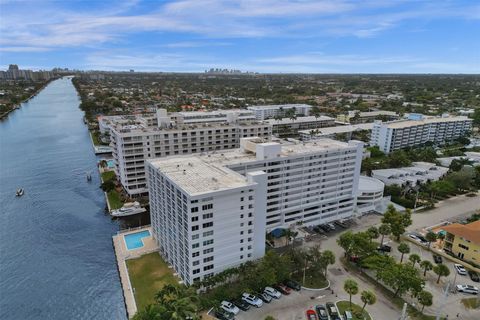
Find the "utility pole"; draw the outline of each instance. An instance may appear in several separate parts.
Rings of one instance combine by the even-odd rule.
[[[407,303],[404,303],[402,310],[402,313],[399,319],[400,320],[407,320],[407,315],[408,317],[407,310]]]
[[[446,300],[447,298],[449,293],[450,281],[449,281],[446,286],[444,292],[443,296],[443,300],[441,304],[438,308],[437,311],[436,320],[440,320],[441,311],[442,311],[444,304],[445,306]]]

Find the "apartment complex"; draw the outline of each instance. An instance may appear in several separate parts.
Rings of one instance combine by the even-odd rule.
[[[273,134],[277,136],[282,138],[287,137],[299,137],[300,131],[310,129],[314,129],[326,127],[330,127],[335,126],[335,119],[327,116],[321,116],[317,117],[313,116],[303,116],[296,119],[285,118],[279,119],[269,119],[264,121],[268,123],[272,126]]]
[[[281,117],[285,117],[286,112],[291,109],[294,109],[297,116],[309,116],[312,106],[304,104],[285,104],[281,105],[271,105],[251,106],[246,108],[254,112],[257,120],[262,120],[274,118],[278,116]]]
[[[208,152],[239,147],[241,137],[269,137],[273,133],[270,124],[254,121],[242,121],[234,117],[229,120],[232,122],[197,122],[193,124],[177,124],[164,109],[158,109],[156,117],[150,116],[145,117],[139,116],[118,119],[110,118],[110,123],[106,126],[110,135],[110,144],[113,150],[112,154],[115,162],[115,168],[116,174],[127,194],[131,197],[144,195],[148,193],[145,174],[145,159],[165,157],[172,155],[181,155],[202,152]]]
[[[363,146],[361,142],[344,143],[332,140],[322,140],[306,143],[296,143],[281,141],[270,142],[257,137],[241,139],[239,149],[219,151],[182,156],[160,158],[147,161],[147,168],[151,218],[154,236],[160,247],[161,254],[170,263],[185,282],[189,284],[223,270],[263,256],[265,249],[265,233],[279,227],[287,227],[292,224],[315,225],[349,217],[353,214],[355,208]]]
[[[378,120],[387,121],[398,120],[400,117],[396,112],[383,110],[362,112],[358,110],[347,111],[349,113],[337,116],[337,121],[354,124],[373,122],[373,121]]]
[[[449,141],[451,141],[464,135],[472,129],[472,119],[463,116],[455,117],[426,117],[422,116],[415,120],[406,120],[383,123],[380,121],[376,121],[372,129],[371,139],[370,144],[378,146],[381,151],[388,153],[403,148],[416,146],[431,142],[437,145],[442,145]]]
[[[465,225],[457,223],[448,225],[442,228],[446,233],[444,246],[444,250],[450,252],[457,257],[471,263],[476,266],[480,266],[480,220]]]

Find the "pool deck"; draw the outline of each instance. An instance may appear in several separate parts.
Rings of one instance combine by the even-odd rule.
[[[120,231],[116,235],[112,237],[115,254],[116,256],[118,269],[122,287],[128,318],[132,318],[137,311],[137,308],[126,264],[126,260],[137,258],[145,254],[157,251],[159,249],[155,241],[151,235],[142,239],[144,246],[137,249],[128,250],[123,236],[130,234],[148,230],[152,234],[151,226],[146,226],[144,227]]]

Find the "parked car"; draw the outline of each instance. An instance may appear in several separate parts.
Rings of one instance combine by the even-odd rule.
[[[341,320],[339,314],[339,313],[334,303],[329,302],[325,304],[329,315],[331,319],[332,320]]]
[[[345,310],[344,313],[344,320],[353,320],[353,317],[351,312],[347,310]]]
[[[251,305],[248,303],[240,299],[238,299],[233,302],[240,310],[244,311],[248,311],[250,309]]]
[[[266,293],[272,297],[278,299],[280,298],[282,294],[277,290],[271,287],[266,287],[264,290],[265,294]]]
[[[460,264],[454,264],[454,267],[459,275],[466,276],[467,274],[466,269]]]
[[[226,311],[222,309],[219,309],[215,311],[215,317],[221,320],[233,320],[235,319],[234,314]]]
[[[326,225],[333,231],[336,230],[335,225],[332,223],[330,223]]]
[[[316,320],[318,319],[316,314],[314,310],[309,309],[309,310],[306,311],[306,319],[309,320]]]
[[[476,295],[479,293],[479,289],[476,287],[469,285],[456,285],[456,288],[458,292],[460,292],[472,294]]]
[[[326,307],[323,305],[317,305],[315,308],[318,316],[319,318],[319,320],[329,320]]]
[[[480,282],[480,278],[478,274],[474,271],[470,270],[469,269],[468,274],[470,277],[472,281],[476,282]]]
[[[262,301],[266,303],[270,303],[272,301],[272,297],[268,294],[264,292],[262,292],[257,294],[258,298],[260,298]]]
[[[414,240],[416,241],[420,241],[420,239],[418,238],[419,237],[413,234],[409,234],[409,237]]]
[[[297,282],[293,280],[287,280],[284,284],[288,287],[296,291],[300,291],[301,289],[301,285]]]
[[[274,288],[283,294],[288,295],[291,293],[291,289],[288,287],[282,284],[277,284]]]
[[[433,257],[435,263],[440,264],[443,262],[442,256],[434,254]]]
[[[377,247],[377,250],[383,252],[391,252],[391,246],[386,245],[382,245],[382,246]]]
[[[242,300],[258,308],[262,307],[263,305],[263,301],[257,297],[251,294],[247,293],[243,293],[242,296]]]
[[[221,308],[226,311],[234,314],[235,315],[239,313],[240,309],[232,303],[228,301],[222,301],[220,305]]]
[[[335,221],[335,224],[343,228],[347,228],[348,227],[346,223],[344,221],[338,220],[340,221]]]

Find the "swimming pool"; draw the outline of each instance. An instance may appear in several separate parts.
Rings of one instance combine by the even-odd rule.
[[[115,168],[115,165],[114,160],[107,160],[107,164],[108,168]]]
[[[139,232],[130,234],[124,236],[124,239],[128,250],[132,250],[140,248],[144,246],[142,239],[150,236],[150,232],[147,230]]]

